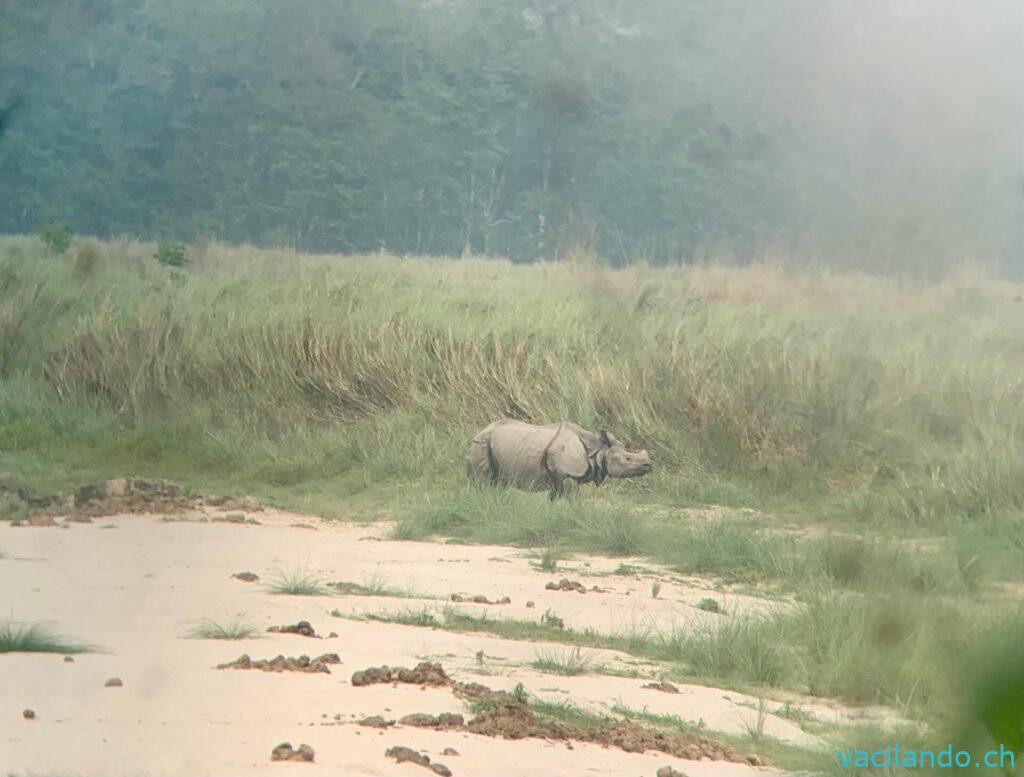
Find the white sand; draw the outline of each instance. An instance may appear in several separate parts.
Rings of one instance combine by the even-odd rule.
[[[542,674],[525,665],[542,654],[564,654],[569,648],[329,616],[334,607],[346,613],[443,607],[451,592],[513,598],[509,606],[456,605],[492,616],[538,620],[548,607],[573,628],[623,629],[713,628],[719,617],[692,607],[702,596],[714,596],[730,611],[765,605],[760,600],[725,595],[700,584],[665,582],[657,600],[650,598],[650,579],[580,574],[611,571],[620,561],[584,558],[553,574],[539,571],[518,551],[504,547],[378,541],[380,527],[320,524],[316,531],[290,525],[311,519],[270,512],[256,515],[262,526],[166,522],[153,517],[122,516],[63,529],[0,526],[0,587],[4,619],[49,622],[58,632],[100,647],[67,663],[57,654],[0,654],[0,770],[36,774],[182,776],[225,775],[431,775],[425,768],[384,758],[385,748],[398,744],[420,749],[446,764],[457,777],[511,775],[653,775],[659,766],[671,765],[693,777],[732,777],[778,773],[729,762],[687,761],[656,753],[636,754],[584,744],[501,739],[399,726],[385,731],[355,726],[353,720],[376,713],[392,719],[411,712],[466,712],[448,689],[379,685],[355,688],[348,683],[353,671],[381,664],[411,666],[423,659],[439,660],[453,677],[507,690],[519,682],[543,699],[565,700],[601,713],[615,704],[706,722],[707,728],[740,733],[756,718],[757,699],[724,690],[683,684],[679,695],[642,689],[643,680],[595,674],[567,677]],[[306,567],[328,579],[363,583],[372,578],[437,599],[414,600],[378,597],[303,597],[270,595],[263,586],[276,571]],[[230,620],[239,615],[262,628],[309,620],[321,635],[336,631],[338,638],[318,640],[276,633],[237,642],[183,638],[196,618]],[[255,659],[337,652],[344,661],[328,675],[214,669],[246,652]],[[309,744],[316,750],[316,764],[270,762],[271,748],[284,741]],[[805,745],[815,741],[790,721],[769,714],[764,733]],[[563,576],[608,589],[605,594],[547,591],[544,584]],[[591,663],[644,670],[645,662],[609,651],[588,651]],[[240,570],[257,572],[260,583],[244,583],[229,577]],[[106,688],[105,679],[122,677],[124,687]],[[460,756],[440,756],[444,747],[455,747]],[[36,720],[23,720],[23,708],[34,709]]]

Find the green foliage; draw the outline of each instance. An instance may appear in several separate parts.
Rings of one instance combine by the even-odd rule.
[[[268,586],[268,591],[273,594],[305,596],[318,596],[327,595],[331,593],[319,575],[303,567],[297,567],[292,569],[278,571]]]
[[[721,609],[719,603],[714,599],[709,597],[705,597],[700,599],[696,606],[697,608],[707,612],[720,613]]]
[[[10,0],[4,6],[0,71],[10,75],[10,89],[0,96],[0,232],[28,232],[47,208],[95,235],[212,235],[232,242],[315,250],[506,255],[518,260],[599,253],[618,263],[641,257],[668,263],[723,251],[749,257],[778,246],[806,246],[805,254],[889,268],[943,264],[964,255],[1017,257],[1016,138],[1003,114],[963,123],[961,108],[911,79],[920,70],[892,65],[893,28],[926,45],[965,37],[924,36],[895,12],[850,25],[827,4],[787,0],[776,10],[741,2],[654,2],[487,0],[349,2],[252,0],[243,14],[231,0],[187,0],[173,4],[108,0],[69,12],[57,3]],[[998,37],[1013,25],[991,8],[966,57],[992,111],[1013,105]],[[876,57],[885,77],[854,77],[842,67],[821,69],[815,42],[871,33],[879,25],[887,34],[867,39],[890,55]],[[894,91],[888,101],[860,85],[883,81]],[[931,52],[934,61],[961,61],[959,50]],[[845,110],[865,124],[840,121]],[[921,115],[940,117],[920,127]],[[915,110],[926,94],[929,110]],[[778,20],[800,18],[797,28]]]
[[[187,262],[186,250],[186,246],[179,242],[171,240],[161,240],[157,242],[157,247],[154,257],[160,264],[178,268],[185,266]]]
[[[52,219],[47,219],[38,226],[37,233],[44,244],[52,253],[63,254],[71,247],[72,233],[70,227],[62,222]]]
[[[227,621],[220,621],[212,619],[203,619],[196,623],[188,632],[188,637],[196,639],[240,640],[257,637],[260,632],[259,627],[240,618]]]
[[[2,623],[0,627],[0,654],[14,652],[36,652],[69,654],[87,652],[90,648],[86,645],[72,641],[53,632],[47,627],[41,624],[28,624]]]

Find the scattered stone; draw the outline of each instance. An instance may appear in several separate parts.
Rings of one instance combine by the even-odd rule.
[[[339,636],[336,632],[332,631],[328,634],[328,638],[336,638]]]
[[[656,777],[688,777],[685,773],[680,772],[670,766],[663,766],[657,770]]]
[[[422,662],[413,669],[385,666],[369,668],[355,672],[351,679],[351,684],[357,687],[380,683],[404,683],[422,685],[442,686],[450,684],[450,679],[439,663]]]
[[[358,722],[358,725],[374,728],[380,728],[385,729],[395,724],[395,720],[387,720],[383,717],[379,715],[364,718]],[[336,719],[340,719],[340,716],[336,716]]]
[[[408,747],[402,746],[393,746],[386,751],[386,757],[391,757],[395,759],[397,763],[411,762],[424,767],[430,767],[430,760],[429,756],[420,753]]]
[[[301,621],[295,624],[284,626],[273,626],[268,628],[267,631],[273,633],[295,634],[306,637],[320,639],[321,637],[317,635],[314,629],[308,621]]]
[[[441,763],[435,762],[430,765],[430,769],[442,777],[452,777],[452,772],[448,767]]]
[[[239,580],[245,582],[256,582],[259,580],[259,576],[252,572],[244,571],[246,572],[242,572],[234,573],[231,577]]]
[[[278,672],[291,671],[305,673],[322,673],[331,674],[328,664],[341,664],[340,657],[335,653],[328,653],[315,658],[303,655],[296,658],[279,655],[271,660],[252,660],[246,653],[233,662],[217,665],[217,669],[259,670],[269,672]]]
[[[272,750],[271,757],[271,761],[290,761],[313,762],[315,757],[315,753],[312,747],[307,744],[301,744],[296,751],[288,741],[277,746]]]
[[[528,608],[535,608],[535,602],[531,600],[532,601],[527,601],[525,606]]]
[[[506,596],[496,601],[492,601],[485,596],[481,595],[465,596],[455,593],[450,596],[451,601],[462,603],[473,603],[493,605],[504,605],[511,604],[511,598]]]
[[[680,693],[679,688],[671,683],[663,679],[663,680],[657,683],[649,683],[642,686],[645,689],[650,689],[672,694],[676,694]]]
[[[25,708],[22,713],[24,719],[28,720],[32,720],[36,718],[36,714],[35,711],[29,708]]]
[[[75,659],[71,656],[67,655],[63,657],[63,661],[66,663],[73,663]]]
[[[118,677],[112,677],[105,681],[104,686],[107,687],[122,687],[123,683],[122,679]]]
[[[443,749],[441,754],[447,756],[460,756],[459,752],[453,748],[447,747]]]

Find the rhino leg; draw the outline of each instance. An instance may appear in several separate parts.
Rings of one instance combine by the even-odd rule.
[[[573,498],[577,496],[579,491],[579,484],[574,478],[565,476],[552,476],[551,481],[551,490],[549,494],[549,499],[553,501],[559,498]]]
[[[478,437],[471,442],[470,449],[466,459],[467,476],[472,483],[478,485],[486,484],[494,482],[496,475],[493,458],[490,452],[489,441],[486,437]]]

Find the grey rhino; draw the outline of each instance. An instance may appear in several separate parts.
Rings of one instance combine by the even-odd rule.
[[[540,426],[506,418],[488,425],[473,438],[466,461],[468,475],[472,483],[499,483],[530,491],[550,490],[550,498],[576,494],[580,483],[601,484],[606,477],[621,478],[639,477],[652,471],[652,464],[646,451],[630,452],[608,432],[593,433],[570,421]]]

